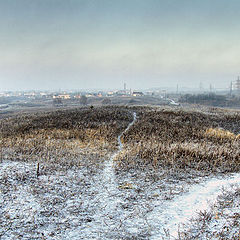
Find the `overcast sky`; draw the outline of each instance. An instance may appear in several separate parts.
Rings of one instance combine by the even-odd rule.
[[[199,87],[200,81],[206,89],[211,84],[215,87],[227,87],[240,73],[240,0],[234,0],[0,0],[0,90],[54,89],[123,88],[123,82],[133,89],[143,89],[154,87],[176,86]]]

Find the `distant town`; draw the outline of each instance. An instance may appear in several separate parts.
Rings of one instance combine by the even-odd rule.
[[[198,104],[225,107],[235,107],[240,108],[240,79],[239,76],[236,80],[230,83],[228,88],[224,89],[215,89],[211,84],[208,89],[203,87],[201,83],[199,84],[199,88],[193,89],[185,89],[181,88],[177,85],[175,89],[171,88],[155,88],[144,90],[133,90],[127,87],[126,83],[123,84],[123,88],[118,90],[96,90],[92,91],[82,90],[78,90],[38,91],[34,90],[30,91],[4,91],[0,92],[0,113],[6,111],[19,109],[39,107],[57,107],[87,105],[135,105],[170,105],[179,106],[182,104]]]

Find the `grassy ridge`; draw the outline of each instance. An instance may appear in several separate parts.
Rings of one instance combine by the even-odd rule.
[[[196,112],[190,112],[167,110],[157,111],[152,110],[148,111],[139,111],[139,118],[135,125],[123,137],[124,144],[124,149],[118,157],[118,169],[137,168],[144,168],[146,165],[155,167],[184,168],[192,168],[197,170],[226,172],[227,171],[236,171],[240,170],[240,138],[238,134],[240,131],[240,115],[236,114],[207,114]]]
[[[240,146],[240,115],[229,112],[222,112],[206,113],[169,110],[160,110],[144,107],[135,107],[131,109],[124,107],[99,107],[94,109],[88,108],[75,109],[23,115],[2,120],[1,125],[1,143],[4,155],[8,159],[18,159],[26,161],[32,160],[36,161],[59,162],[63,165],[74,165],[79,164],[79,158],[98,159],[106,157],[117,149],[117,137],[127,126],[132,120],[131,110],[137,111],[138,121],[123,135],[124,149],[116,158],[118,169],[141,168],[148,166],[156,168],[191,168],[196,170],[230,172],[239,170]]]
[[[64,165],[72,165],[79,164],[79,158],[86,156],[90,156],[95,159],[107,156],[111,152],[115,150],[117,145],[117,137],[132,119],[132,117],[128,110],[118,107],[102,107],[93,109],[88,108],[69,110],[57,111],[24,115],[2,120],[1,126],[1,141],[5,158],[10,159],[18,159],[26,161],[32,160],[54,162],[60,163]]]

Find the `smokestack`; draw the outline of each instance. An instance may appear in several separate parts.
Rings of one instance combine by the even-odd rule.
[[[230,87],[230,96],[232,96],[233,86],[233,84],[231,80]]]

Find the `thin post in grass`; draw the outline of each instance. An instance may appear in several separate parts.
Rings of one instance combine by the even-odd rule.
[[[2,163],[3,159],[3,155],[2,144],[3,146],[2,142],[3,140],[1,138],[1,154],[0,152],[1,156],[0,159],[0,163]]]
[[[37,179],[39,177],[40,173],[40,165],[38,161],[37,165],[36,172]]]
[[[2,135],[3,129],[3,121],[1,121],[1,154],[0,152],[1,156],[0,159],[0,163],[4,162],[3,161],[3,133]]]

